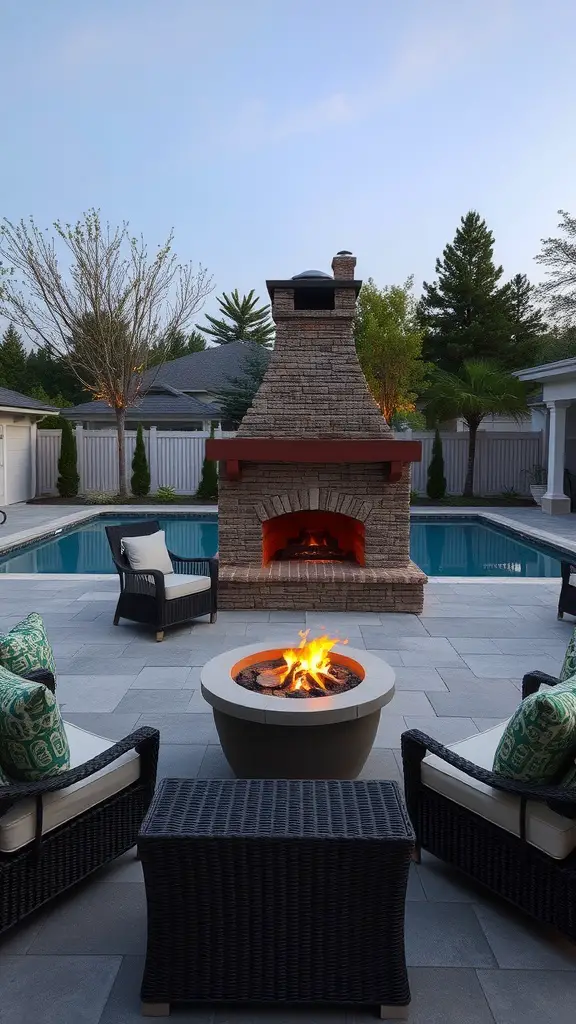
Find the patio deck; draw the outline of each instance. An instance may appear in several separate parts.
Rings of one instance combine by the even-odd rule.
[[[481,730],[509,715],[518,702],[521,675],[530,668],[558,671],[573,624],[556,620],[557,580],[430,582],[423,616],[362,614],[303,615],[289,612],[224,612],[214,626],[202,621],[171,633],[161,645],[136,624],[111,625],[117,581],[36,578],[30,579],[0,578],[0,622],[5,629],[32,610],[42,612],[55,647],[59,674],[58,691],[65,718],[114,740],[140,724],[158,725],[161,732],[160,776],[224,777],[230,774],[217,741],[210,710],[199,693],[199,668],[211,655],[253,639],[293,643],[298,628],[323,625],[387,659],[397,670],[397,694],[384,711],[375,746],[366,766],[364,776],[400,779],[399,742],[405,727],[418,727],[449,743]],[[410,1022],[416,1024],[572,1024],[576,991],[576,948],[473,887],[433,858],[425,856],[422,865],[412,868],[407,907],[407,952],[413,997]],[[145,903],[140,864],[129,854],[8,934],[0,944],[0,1020],[5,1024],[130,1024],[139,1021],[139,987],[145,941]],[[374,1019],[369,1011],[280,1009],[185,1008],[173,1011],[173,1020],[206,1024],[286,1024],[291,1021],[355,1024]]]

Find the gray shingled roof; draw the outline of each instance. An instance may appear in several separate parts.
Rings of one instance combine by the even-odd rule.
[[[58,408],[49,405],[10,389],[0,387],[0,406],[11,407],[17,408],[50,412],[60,412]]]
[[[161,390],[155,390],[144,395],[137,405],[127,410],[127,420],[149,419],[157,417],[193,420],[207,420],[219,418],[220,414],[216,406],[202,402],[171,387],[166,387]],[[90,401],[62,411],[67,419],[86,419],[113,418],[113,411],[104,401]]]
[[[158,371],[149,371],[149,375],[145,380],[152,378],[155,385],[168,384],[182,391],[197,391],[213,393],[225,388],[231,379],[241,376],[245,370],[247,357],[256,350],[269,360],[271,352],[253,342],[236,341],[229,344],[213,346],[201,352],[193,353],[165,363]]]

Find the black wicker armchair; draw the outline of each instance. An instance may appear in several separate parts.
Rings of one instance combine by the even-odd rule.
[[[540,786],[507,780],[466,760],[432,738],[415,729],[402,735],[402,748],[406,801],[416,836],[417,846],[453,865],[471,878],[526,912],[539,921],[553,926],[576,941],[576,850],[562,860],[555,859],[525,840],[527,801],[543,801],[550,809],[567,818],[576,818],[576,795],[574,789],[558,785]],[[519,797],[519,837],[423,784],[421,772],[422,762],[427,753],[432,753],[467,775],[499,791]],[[540,672],[531,672],[523,678],[522,698],[537,691],[541,684],[556,685],[559,680]]]
[[[558,619],[562,619],[565,612],[576,617],[576,586],[570,583],[571,574],[576,574],[576,565],[563,561],[561,563],[561,577],[562,581],[558,604]]]
[[[210,577],[210,587],[201,591],[170,599],[166,593],[164,573],[156,570],[132,570],[120,543],[123,537],[149,536],[159,531],[161,527],[157,521],[147,520],[118,526],[106,526],[106,532],[120,580],[121,590],[114,618],[115,625],[123,618],[142,623],[149,624],[155,628],[157,641],[163,641],[165,628],[184,623],[208,614],[212,623],[216,621],[217,605],[218,558],[186,558],[169,552],[174,573]]]
[[[38,782],[14,783],[0,788],[0,818],[21,801],[35,800],[35,837],[32,842],[13,853],[0,852],[0,934],[46,903],[91,873],[133,847],[154,792],[159,741],[159,731],[144,726],[86,762],[66,772]],[[43,797],[92,776],[131,750],[137,751],[140,758],[140,775],[136,781],[50,831],[43,832]]]

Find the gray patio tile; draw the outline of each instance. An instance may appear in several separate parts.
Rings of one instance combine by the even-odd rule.
[[[471,718],[467,717],[438,717],[434,719],[411,716],[405,716],[406,729],[417,729],[446,745],[455,743],[474,735],[478,732]]]
[[[73,612],[73,622],[94,621],[105,616],[109,617],[109,611],[103,609],[100,603],[93,605],[89,604],[84,607],[80,606],[78,611]]]
[[[218,612],[218,621],[234,621],[261,622],[268,622],[270,618],[270,612],[265,610],[242,609],[236,610],[223,610]]]
[[[388,713],[387,708],[383,708],[374,745],[375,747],[394,748],[399,748],[401,734],[407,729],[406,724],[403,716]]]
[[[141,861],[136,857],[137,849],[135,845],[133,848],[114,860],[109,864],[99,870],[97,876],[99,881],[110,883],[114,883],[118,882],[125,883],[143,885],[144,881]]]
[[[68,641],[52,642],[51,644],[55,658],[56,659],[69,659],[74,657],[84,646],[84,641],[76,640],[78,641]]]
[[[503,605],[495,601],[483,605],[477,604],[466,605],[462,602],[441,601],[438,605],[429,607],[426,612],[420,618],[425,619],[432,617],[441,617],[449,616],[454,618],[479,619],[499,618],[504,614],[515,620],[518,616],[514,609],[508,604]]]
[[[406,956],[408,965],[414,967],[490,967],[495,965],[495,961],[472,907],[465,904],[448,903],[444,904],[414,901],[406,904]]]
[[[483,689],[479,687],[477,691],[467,690],[445,694],[441,693],[430,693],[429,699],[438,716],[464,716],[472,718],[481,717],[501,717],[502,720],[511,716],[520,703],[520,694],[514,687],[510,686],[510,691],[500,693],[493,687]]]
[[[115,713],[133,713],[140,714],[150,711],[156,711],[160,713],[180,713],[185,712],[190,701],[190,694],[188,690],[180,689],[143,689],[131,688],[122,699],[115,710]]]
[[[212,707],[204,698],[201,691],[199,682],[198,684],[198,689],[181,691],[187,693],[190,699],[188,704],[185,709],[186,713],[193,714],[201,713],[208,714],[212,714]]]
[[[484,691],[509,692],[518,689],[518,681],[501,677],[480,677],[474,674],[471,669],[464,665],[460,668],[445,666],[439,667],[438,672],[446,684],[449,691],[453,693],[475,693],[480,690]]]
[[[125,637],[118,640],[117,644],[100,644],[90,642],[91,637],[87,637],[88,641],[83,646],[81,653],[82,657],[88,659],[107,659],[120,657],[128,649],[129,645]]]
[[[159,729],[162,743],[205,745],[209,743],[219,743],[218,736],[214,724],[212,714],[190,714],[172,715],[147,712],[143,714],[138,721],[137,726],[148,725]]]
[[[488,891],[477,885],[452,866],[436,858],[426,851],[421,851],[422,862],[416,867],[427,899],[432,902],[447,903],[453,902],[478,904],[488,902],[491,898]]]
[[[409,1015],[409,1024],[494,1024],[494,1019],[487,1003],[483,990],[473,969],[459,968],[412,968],[408,971],[411,994],[411,1001]],[[367,1024],[374,1021],[374,1010],[370,1007],[349,1011],[346,1024]]]
[[[576,946],[553,931],[533,922],[525,915],[515,912],[511,908],[485,904],[474,909],[499,966],[506,969],[557,970],[576,971]],[[576,995],[576,977],[574,983],[574,991]]]
[[[463,619],[455,617],[440,617],[426,619],[426,628],[428,633],[433,636],[443,636],[450,639],[459,637],[496,639],[500,637],[509,638],[525,637],[532,638],[536,635],[534,625],[519,618],[513,621],[508,618],[489,618]],[[557,628],[550,626],[543,626],[536,631],[538,635],[555,640],[559,635]]]
[[[207,746],[196,776],[202,779],[227,779],[236,778],[228,763],[220,746],[215,744]]]
[[[105,876],[101,881],[93,878],[52,904],[52,910],[38,936],[31,945],[30,954],[105,954],[112,955],[128,953],[139,954],[145,952],[146,940],[146,915],[144,887],[130,883],[109,884]]]
[[[143,1024],[140,1009],[140,988],[144,966],[144,957],[124,956],[100,1020],[98,1024]],[[212,1024],[214,1011],[211,1006],[191,1007],[179,1006],[171,1013],[171,1019],[182,1024]]]
[[[27,917],[23,921],[11,928],[0,937],[0,962],[4,956],[25,954],[43,926],[48,910],[42,910]]]
[[[386,650],[376,649],[369,652],[379,657],[389,665],[395,668],[402,666],[402,662],[400,652],[396,650]]]
[[[102,676],[92,676],[60,675],[58,679],[58,697],[66,712],[112,712],[124,695],[134,680],[134,675]]]
[[[135,678],[132,683],[131,688],[136,689],[182,689],[190,671],[189,667],[179,667],[173,666],[165,667],[157,666],[147,667],[142,669]]]
[[[479,731],[482,732],[486,731],[499,725],[503,722],[507,720],[507,716],[502,717],[474,717],[473,720]]]
[[[464,655],[464,661],[476,676],[493,678],[500,677],[504,678],[516,675],[520,675],[533,670],[540,670],[555,675],[560,667],[558,660],[551,657],[530,652],[524,655],[519,654],[509,655]]]
[[[501,653],[500,642],[486,638],[476,637],[454,637],[450,642],[456,651],[461,655],[474,654],[494,654]],[[501,643],[517,643],[522,641],[514,640],[507,640],[503,639]]]
[[[401,777],[395,757],[393,749],[382,747],[374,747],[368,756],[366,763],[359,777],[363,779],[389,779],[401,783]]]
[[[107,713],[76,713],[63,711],[64,720],[99,736],[117,741],[124,738],[134,731],[141,712],[137,712],[129,714]]]
[[[423,624],[417,616],[391,614],[387,616],[382,615],[380,625],[360,626],[362,634],[370,647],[385,647],[383,643],[372,643],[373,637],[379,641],[387,636],[426,636],[427,632]]]
[[[453,649],[450,651],[439,652],[411,651],[402,651],[401,655],[403,663],[406,667],[431,667],[440,668],[443,666],[451,666],[456,667],[464,665],[461,656]]]
[[[293,622],[300,628],[304,628],[306,620],[306,613],[296,610],[271,610],[269,614],[269,620],[271,623],[280,622]]]
[[[265,1006],[245,1006],[215,1007],[213,1020],[213,1024],[346,1024],[346,1010],[337,1006],[329,1007],[314,1005],[288,1006],[280,1004]]]
[[[396,684],[396,691],[403,690],[432,691],[447,692],[447,687],[440,675],[441,670],[431,667],[405,667],[395,668]]]
[[[413,690],[397,690],[394,695],[391,702],[388,706],[392,714],[399,715],[414,715],[424,717],[435,718],[435,712],[426,694],[422,692]],[[386,714],[386,707],[382,710],[382,714]]]
[[[379,625],[381,621],[381,614],[374,612],[346,612],[330,611],[320,612],[314,611],[305,613],[307,626],[316,627],[326,625],[332,629],[340,625],[356,625],[360,626],[369,625]]]
[[[571,973],[559,971],[503,970],[478,970],[478,978],[494,1017],[496,1024],[574,1024],[574,1013],[575,981]]]
[[[176,647],[165,641],[154,646],[145,645],[140,642],[135,642],[127,647],[123,655],[125,659],[141,661],[143,667],[151,667],[155,666],[166,667],[189,667],[194,660],[190,648]]]
[[[162,741],[160,747],[158,765],[158,779],[165,778],[193,778],[198,775],[206,749],[205,745],[197,742],[173,743]],[[215,747],[207,749],[220,749]]]
[[[80,955],[60,956],[56,955],[40,956],[22,956],[0,957],[0,989],[2,996],[0,1019],[7,1024],[29,1024],[36,1021],[46,1024],[99,1024],[103,1009],[121,964],[120,956],[86,956]]]
[[[81,651],[77,656],[67,660],[59,670],[65,675],[89,676],[98,675],[106,676],[116,674],[120,670],[123,674],[130,675],[135,678],[144,666],[144,659],[128,658],[119,653],[113,658],[109,656],[105,658],[86,658]]]

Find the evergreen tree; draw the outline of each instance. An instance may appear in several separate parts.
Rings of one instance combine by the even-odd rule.
[[[201,332],[195,329],[187,334],[182,331],[174,332],[165,339],[161,339],[152,346],[150,362],[150,366],[156,366],[193,353],[206,350],[206,341]]]
[[[274,326],[271,320],[269,304],[258,308],[259,299],[252,290],[240,298],[237,288],[229,296],[225,293],[217,299],[223,319],[219,319],[205,314],[210,326],[206,327],[199,326],[200,331],[212,338],[218,344],[228,344],[235,341],[252,341],[267,348],[272,347],[274,335]]]
[[[462,218],[453,242],[446,246],[441,259],[436,260],[437,281],[431,284],[424,282],[424,292],[420,306],[420,313],[426,332],[423,349],[423,357],[449,372],[458,372],[465,360],[488,358],[500,364],[505,363],[513,346],[510,318],[510,286],[499,284],[504,268],[495,265],[493,257],[494,236],[477,212],[471,211]]]
[[[131,468],[132,466],[131,489],[133,495],[139,497],[145,497],[149,494],[151,482],[144,441],[142,424],[138,424],[136,442]]]
[[[509,369],[516,369],[533,364],[537,360],[546,328],[542,318],[542,312],[533,302],[533,295],[535,290],[525,274],[516,274],[510,283],[509,289],[510,315],[512,330],[511,343],[508,355],[500,362]]]
[[[203,462],[202,475],[200,483],[196,493],[196,497],[201,500],[208,501],[215,501],[218,497],[218,472],[216,462],[205,457]],[[214,437],[214,425],[212,424],[210,436]]]
[[[432,449],[431,459],[428,467],[427,486],[427,494],[430,499],[437,501],[445,497],[447,484],[444,474],[444,466],[442,440],[438,428],[436,428]]]
[[[262,383],[269,361],[264,353],[255,347],[247,356],[244,365],[244,370],[240,375],[229,379],[223,388],[216,393],[215,397],[221,409],[222,419],[231,421],[235,428],[239,425],[252,403]]]
[[[27,355],[20,335],[11,322],[3,335],[0,345],[0,385],[9,389],[22,392],[26,386]]]
[[[63,418],[61,425],[62,429],[60,454],[58,462],[58,470],[59,474],[57,482],[58,491],[61,497],[70,498],[74,497],[78,494],[79,482],[79,475],[77,469],[77,452],[75,435],[71,422]]]
[[[64,360],[53,355],[46,345],[28,352],[26,364],[26,386],[25,393],[33,394],[35,388],[40,388],[49,396],[62,396],[62,405],[74,405],[87,401],[87,394],[82,388],[76,376]],[[50,404],[60,404],[53,400]]]
[[[546,279],[538,288],[539,299],[545,301],[552,320],[558,327],[567,328],[572,327],[576,319],[576,218],[565,211],[559,209],[560,221],[558,226],[563,236],[542,239],[542,250],[534,259],[546,268]]]

